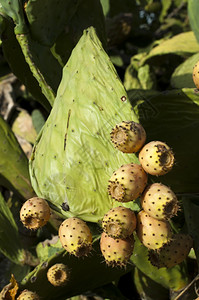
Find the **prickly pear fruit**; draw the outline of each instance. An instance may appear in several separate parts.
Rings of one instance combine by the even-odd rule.
[[[115,126],[112,130],[111,133],[111,140],[115,147],[116,148],[121,151],[125,153],[134,153],[140,150],[143,145],[144,145],[146,138],[146,133],[142,125],[133,121],[123,121]]]
[[[21,208],[20,213],[20,219],[26,228],[35,230],[39,228],[44,226],[48,221],[50,217],[50,208],[46,200],[43,199],[38,197],[33,197],[26,201]]]
[[[195,65],[193,69],[193,72],[192,77],[195,85],[198,90],[199,88],[199,60]]]
[[[63,286],[67,283],[69,275],[69,271],[67,266],[65,264],[61,263],[56,263],[58,264],[55,264],[48,269],[47,276],[48,281],[54,286]]]
[[[190,235],[186,234],[182,234],[178,233],[179,234],[174,234],[171,240],[161,248],[157,250],[154,251],[150,250],[149,253],[149,259],[152,265],[153,265],[159,268],[166,267],[166,268],[170,268],[180,263],[185,260],[189,253],[192,247],[193,243],[193,241]]]
[[[147,183],[147,175],[143,169],[140,165],[131,163],[131,164],[122,165],[119,169],[114,172],[109,181],[108,190],[109,195],[114,199],[120,202],[128,202],[133,200],[139,197],[143,191]]]
[[[139,154],[139,160],[144,170],[148,173],[152,175],[157,175],[155,176],[163,175],[169,172],[172,168],[174,164],[174,155],[171,149],[168,145],[163,142],[159,141],[152,141],[145,145],[141,150]]]
[[[107,264],[107,265],[115,267],[116,266],[125,267],[128,262],[133,252],[134,244],[134,240],[133,236],[129,237],[125,239],[115,239],[109,236],[104,232],[103,232],[101,236],[100,243],[100,248],[103,255]]]
[[[138,213],[137,218],[137,235],[140,240],[147,248],[152,249],[156,249],[161,248],[164,244],[169,242],[172,236],[172,231],[170,225],[167,221],[158,220],[152,217],[146,212],[143,210]]]
[[[102,223],[102,227],[105,233],[107,233],[110,237],[115,238],[125,238],[128,236],[132,235],[132,234],[136,227],[136,218],[135,214],[130,208],[126,208],[121,206],[119,206],[108,211],[104,216]]]
[[[19,296],[18,298],[17,296],[17,300],[40,300],[40,297],[34,292],[30,291],[26,289],[24,290],[23,290]]]
[[[179,209],[179,206],[177,198],[173,191],[168,187],[164,185],[161,183],[153,183],[145,189],[145,190],[141,197],[141,203],[142,207],[150,216],[159,220],[165,220],[169,219],[175,215],[176,215]]]
[[[59,228],[59,237],[63,247],[70,253],[78,257],[85,256],[91,251],[92,247],[92,235],[89,228],[86,223],[82,220],[78,218],[74,217],[72,217],[63,221]]]

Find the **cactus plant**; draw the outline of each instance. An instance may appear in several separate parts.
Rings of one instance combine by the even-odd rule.
[[[9,144],[13,140],[8,133],[2,134],[2,150],[6,144],[7,151],[2,154],[1,189],[6,201],[1,200],[0,221],[2,229],[0,235],[0,250],[5,257],[6,265],[20,283],[5,287],[0,295],[6,298],[17,298],[24,289],[37,293],[42,299],[63,300],[90,291],[104,298],[132,298],[132,289],[136,288],[140,298],[158,298],[166,288],[166,297],[175,298],[174,294],[185,287],[193,273],[190,267],[195,267],[198,260],[198,184],[198,112],[199,94],[192,81],[190,88],[186,88],[191,82],[191,64],[195,64],[194,57],[186,58],[199,50],[196,39],[187,22],[183,22],[186,9],[185,1],[163,1],[159,11],[154,8],[158,1],[150,1],[146,6],[143,1],[76,0],[42,0],[16,0],[10,1],[0,0],[0,29],[2,50],[11,69],[26,86],[31,95],[23,92],[23,99],[16,97],[16,104],[30,112],[34,109],[40,110],[40,105],[33,100],[39,101],[47,111],[41,110],[48,122],[38,124],[37,131],[38,135],[30,161],[31,180],[35,193],[31,186],[23,153]],[[148,141],[166,140],[174,151],[176,163],[172,173],[170,166],[162,166],[168,158],[166,154],[158,161],[164,149],[160,147],[147,158],[151,168],[144,171],[156,176],[167,174],[162,178],[165,194],[155,189],[154,200],[149,193],[151,185],[141,195],[147,183],[147,175],[140,192],[131,196],[132,187],[141,185],[139,176],[132,182],[120,174],[109,183],[111,176],[121,166],[133,164],[142,171],[137,154],[131,154],[142,148],[133,148],[132,132],[125,129],[138,123],[138,119],[146,130]],[[52,212],[50,223],[37,232],[27,230],[19,220],[19,211],[23,201],[37,195],[47,200]],[[60,223],[66,218],[66,223],[77,217],[79,222],[88,221],[94,240],[87,231],[86,237],[93,250],[89,256],[70,255],[77,246],[79,224],[75,221],[75,226],[58,237],[57,233]],[[66,285],[55,286],[48,281],[47,272],[57,264],[66,264],[71,272]],[[194,248],[185,262],[181,262],[191,247],[188,236],[180,241],[181,248],[175,243],[176,235],[171,234],[170,227],[177,233],[180,227],[184,232],[188,231],[194,239]],[[113,21],[119,21],[120,29],[116,34],[113,27],[107,26],[107,38],[104,29],[104,20],[100,2],[103,6],[104,14]],[[36,247],[37,265],[31,272],[28,264],[35,264],[23,247],[28,247],[30,242],[32,251]],[[183,193],[183,210],[172,220],[178,209],[178,202],[167,186],[171,186],[180,201]],[[157,29],[163,18],[171,36],[182,28],[184,33],[169,38],[162,25]],[[125,144],[120,147],[117,140],[112,144],[110,136],[111,128],[113,140],[125,135]],[[100,236],[103,229],[107,235],[102,248],[104,255],[100,252]],[[154,253],[159,270],[148,259],[148,253]],[[135,213],[139,222],[141,213],[145,214],[135,233]],[[61,246],[66,236],[69,241],[69,252]],[[128,271],[136,271],[139,278],[136,283]],[[126,91],[118,75],[124,74],[124,85],[132,91]],[[117,14],[124,12],[121,16],[130,17],[122,23]],[[9,69],[2,61],[1,75]],[[181,90],[170,89],[180,83]],[[187,72],[184,64],[177,67],[178,61],[186,63]],[[124,194],[117,198],[112,191]],[[149,183],[157,179],[148,175]],[[124,283],[125,279],[131,279],[131,285]],[[110,61],[117,65],[118,74]],[[158,42],[154,40],[154,31],[158,37]],[[123,126],[122,133],[116,126]],[[131,55],[130,67],[126,68]],[[116,213],[127,212],[118,217]],[[123,31],[129,35],[124,39]],[[16,163],[16,152],[20,159]],[[109,228],[114,234],[110,238]],[[187,298],[197,298],[189,294]],[[112,268],[125,265],[125,268]],[[126,191],[122,183],[127,184]],[[190,284],[185,290],[189,292]],[[197,22],[197,8],[195,14]],[[162,90],[169,87],[169,91]],[[173,72],[172,77],[167,76]]]
[[[83,34],[66,65],[63,71],[63,76],[52,111],[38,137],[34,147],[30,161],[30,174],[33,187],[38,196],[46,199],[52,203],[60,213],[67,217],[76,216],[88,221],[99,221],[108,210],[112,208],[112,200],[107,196],[106,185],[114,169],[123,164],[138,161],[134,155],[130,158],[116,149],[114,151],[110,138],[110,132],[114,125],[120,120],[124,119],[137,120],[132,110],[123,86],[108,56],[103,49],[94,28],[90,27]],[[66,211],[62,209],[62,202],[67,202],[69,209]],[[86,114],[90,118],[85,118]],[[120,100],[125,98],[125,101]]]

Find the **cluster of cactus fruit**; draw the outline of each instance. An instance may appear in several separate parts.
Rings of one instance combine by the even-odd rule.
[[[159,141],[152,141],[145,145],[146,135],[144,128],[139,124],[132,121],[124,122],[124,121],[114,127],[111,133],[111,140],[117,149],[125,153],[135,153],[139,151],[139,158],[140,164],[132,163],[123,165],[112,174],[108,183],[108,193],[110,197],[121,205],[110,209],[104,216],[102,220],[101,225],[103,231],[100,240],[100,249],[107,265],[114,267],[125,267],[129,261],[134,249],[135,233],[143,245],[149,249],[149,259],[151,264],[159,268],[163,267],[170,268],[180,263],[187,257],[192,246],[192,238],[187,234],[178,233],[174,235],[169,220],[176,215],[180,207],[179,202],[174,192],[168,187],[160,183],[156,183],[148,184],[148,174],[157,176],[165,174],[172,169],[174,162],[174,154],[167,144]],[[69,253],[78,257],[88,256],[92,249],[92,234],[86,222],[79,218],[75,217],[69,217],[62,222],[59,228],[58,233],[60,241],[64,249]],[[49,221],[50,215],[50,208],[46,200],[37,197],[33,197],[25,202],[22,207],[20,213],[21,220],[25,227],[35,230],[43,226]],[[46,275],[49,282],[54,286],[62,286],[67,284],[70,273],[66,265],[59,263],[49,268]],[[133,201],[138,198],[140,199],[141,211],[136,214],[132,209],[122,206],[122,203]],[[19,295],[19,299],[39,299],[35,293],[25,290]]]
[[[129,260],[133,252],[134,244],[134,240],[133,233],[136,228],[136,217],[134,212],[130,208],[126,208],[121,206],[114,208],[107,212],[104,216],[102,222],[103,233],[102,233],[100,241],[100,248],[103,255],[107,264],[111,266],[125,266]]]
[[[165,267],[169,268],[182,262],[187,256],[192,246],[192,238],[187,234],[173,234],[169,220],[176,215],[180,207],[179,202],[175,194],[169,187],[159,183],[154,183],[147,186],[148,174],[158,176],[168,173],[172,168],[174,164],[174,155],[172,150],[166,143],[159,141],[152,141],[146,144],[146,133],[142,125],[131,121],[123,121],[115,126],[112,130],[111,135],[111,141],[117,149],[125,153],[135,153],[139,151],[139,159],[140,165],[134,163],[123,165],[113,173],[109,181],[108,188],[108,192],[112,199],[122,203],[132,201],[139,197],[142,209],[137,215],[130,209],[119,206],[109,211],[103,218],[102,225],[104,231],[101,238],[101,249],[106,261],[110,265],[126,265],[133,251],[133,232],[135,231],[139,239],[149,250],[149,259],[152,264],[158,268]]]

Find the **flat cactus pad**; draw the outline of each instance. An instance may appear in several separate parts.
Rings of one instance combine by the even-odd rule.
[[[134,154],[125,154],[114,148],[110,138],[110,133],[114,125],[124,120],[138,121],[131,106],[126,92],[109,57],[103,48],[94,28],[90,26],[83,34],[63,70],[63,75],[52,110],[36,141],[30,161],[30,172],[32,185],[38,196],[49,200],[65,217],[77,216],[87,221],[98,222],[108,210],[114,206],[113,200],[108,195],[107,188],[109,179],[114,171],[124,164],[132,162],[139,162]]]

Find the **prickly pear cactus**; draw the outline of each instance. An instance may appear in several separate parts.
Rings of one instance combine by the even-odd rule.
[[[30,174],[33,187],[38,196],[51,202],[57,210],[67,217],[78,216],[84,220],[97,222],[107,211],[113,207],[113,201],[108,195],[107,189],[108,181],[114,170],[123,164],[139,161],[134,154],[125,154],[115,149],[110,139],[110,133],[113,127],[122,120],[132,120],[138,122],[132,110],[124,88],[108,56],[104,51],[93,27],[89,27],[83,34],[64,69],[62,79],[53,108],[50,115],[38,137],[30,159]]]

